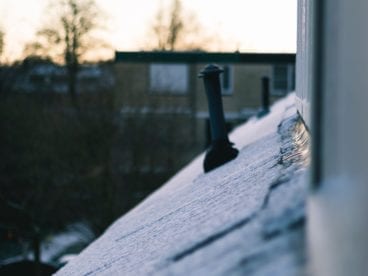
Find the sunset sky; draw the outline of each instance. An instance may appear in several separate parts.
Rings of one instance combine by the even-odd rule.
[[[296,52],[296,0],[183,0],[184,7],[195,13],[206,32],[221,36],[225,43],[215,50],[226,51],[281,52]],[[150,24],[161,2],[166,2],[170,0],[95,0],[107,16],[108,31],[105,38],[116,50],[141,50]],[[35,30],[47,19],[47,0],[0,0],[0,23],[6,34],[6,48],[5,56],[9,59],[15,59],[22,53],[23,45],[33,39]]]

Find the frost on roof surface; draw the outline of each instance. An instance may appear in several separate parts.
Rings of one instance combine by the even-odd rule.
[[[270,114],[260,120],[253,119],[238,128],[229,137],[240,151],[239,156],[234,160],[205,175],[202,168],[203,154],[196,159],[143,202],[127,214],[116,221],[99,239],[94,242],[75,259],[59,271],[57,275],[230,275],[305,275],[304,234],[305,200],[307,193],[305,177],[308,158],[308,135],[299,119],[294,106],[294,94],[272,106]]]

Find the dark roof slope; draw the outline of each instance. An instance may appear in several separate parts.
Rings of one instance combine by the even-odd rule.
[[[260,64],[264,63],[268,64],[279,63],[295,63],[295,53],[242,53],[236,52],[232,53],[216,52],[171,52],[167,51],[163,52],[158,51],[144,52],[121,52],[117,51],[115,54],[115,62],[133,62],[137,63],[141,62],[174,63],[237,63]]]

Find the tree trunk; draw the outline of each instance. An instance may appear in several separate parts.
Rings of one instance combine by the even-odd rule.
[[[39,276],[41,276],[41,246],[40,235],[38,230],[37,228],[34,232],[33,240],[32,243],[34,259],[34,275]]]
[[[77,92],[77,77],[79,68],[78,64],[74,63],[67,66],[68,72],[68,92],[70,96],[72,104],[77,111],[81,110],[80,109],[80,106],[78,97]]]

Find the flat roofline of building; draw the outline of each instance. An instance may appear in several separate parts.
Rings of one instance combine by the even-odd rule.
[[[135,52],[123,51],[115,51],[115,62],[144,63],[239,63],[262,64],[275,64],[280,63],[282,64],[295,63],[296,57],[296,53],[251,53],[229,52],[201,52],[197,51],[193,52],[181,52],[159,51],[139,51]]]

